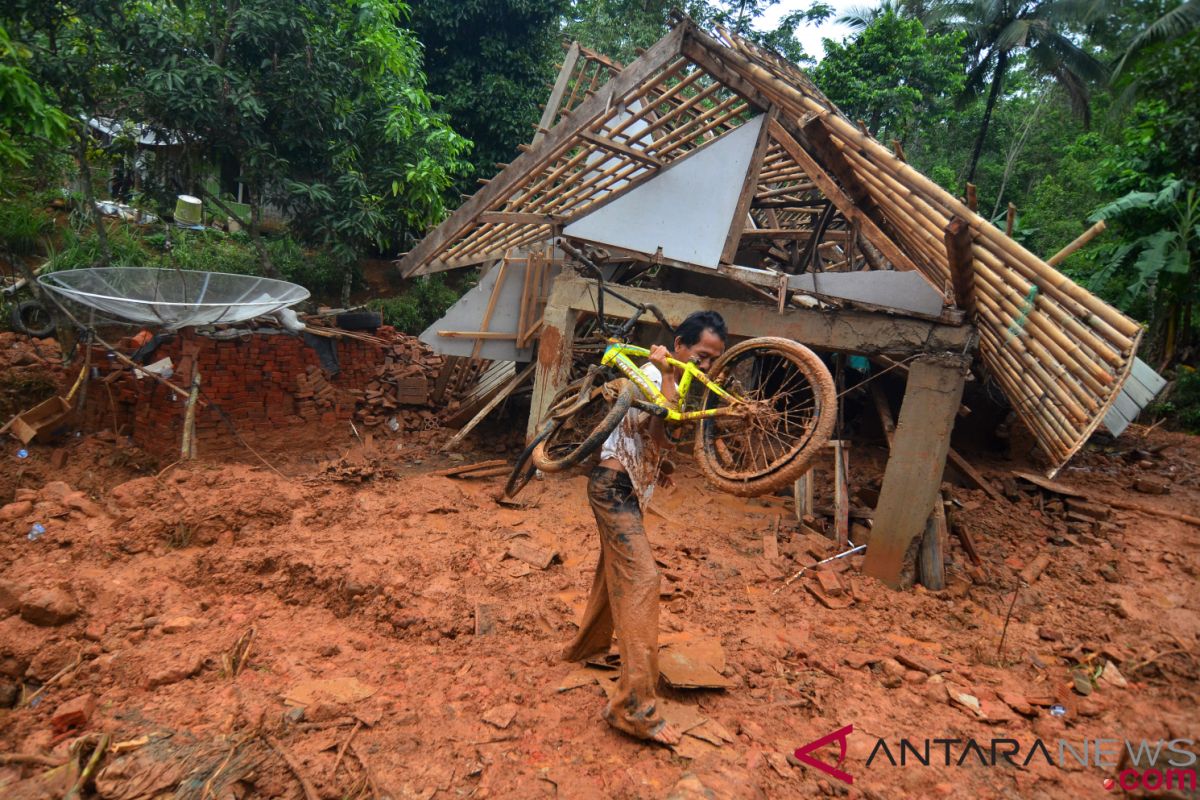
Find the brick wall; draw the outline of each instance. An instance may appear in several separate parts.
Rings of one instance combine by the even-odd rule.
[[[155,350],[150,363],[169,356],[174,364],[173,384],[189,387],[194,367],[200,371],[202,396],[220,408],[241,432],[309,423],[332,425],[351,419],[357,402],[385,359],[384,351],[371,344],[347,338],[335,340],[340,371],[332,377],[323,372],[317,354],[300,336],[258,333],[231,340],[217,340],[185,330]],[[89,381],[85,423],[88,429],[116,428],[132,435],[134,442],[151,453],[178,453],[182,434],[186,397],[146,377],[139,380],[100,347],[92,352],[98,375]],[[237,445],[216,409],[210,406],[197,409],[196,428],[197,443],[205,453]]]

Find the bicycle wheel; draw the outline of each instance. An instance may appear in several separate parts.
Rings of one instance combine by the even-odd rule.
[[[836,396],[831,374],[817,355],[796,341],[773,337],[761,337],[742,342],[726,351],[716,362],[708,376],[727,390],[748,402],[738,405],[739,413],[704,419],[698,428],[695,449],[697,464],[711,485],[738,496],[759,495],[785,487],[801,475],[830,436],[836,417]],[[703,408],[714,408],[728,404],[713,391],[705,389]]]
[[[579,464],[596,450],[621,421],[631,406],[635,390],[631,383],[623,378],[616,382],[619,386],[616,400],[610,403],[602,386],[593,386],[590,376],[569,386],[567,391],[559,395],[562,399],[551,407],[551,414],[560,423],[533,450],[532,459],[537,468],[545,472],[559,472]],[[555,407],[571,412],[555,414]]]
[[[552,421],[545,425],[534,439],[526,447],[521,454],[507,480],[504,492],[504,496],[511,499],[517,495],[532,478],[538,469],[532,460],[533,451],[553,430],[556,426],[556,422]]]

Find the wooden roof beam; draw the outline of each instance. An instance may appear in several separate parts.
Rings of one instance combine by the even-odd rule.
[[[555,126],[535,148],[518,156],[510,165],[448,217],[444,222],[424,237],[398,264],[405,278],[417,274],[438,255],[447,243],[455,241],[475,222],[478,215],[515,191],[554,160],[558,155],[581,131],[590,129],[610,110],[615,101],[639,86],[657,72],[672,63],[680,53],[687,26],[679,26],[608,82],[594,95],[574,109],[568,117]]]

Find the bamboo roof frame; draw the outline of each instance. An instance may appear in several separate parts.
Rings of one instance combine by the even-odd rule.
[[[866,267],[916,270],[979,327],[980,356],[1057,470],[1082,446],[1114,401],[1130,371],[1143,332],[1141,326],[1030,253],[844,116],[795,64],[723,30],[715,38],[686,18],[626,68],[572,44],[532,145],[397,262],[405,277],[476,264],[502,257],[508,249],[553,238],[563,226],[619,196],[759,113],[770,114],[768,137],[751,169],[743,215],[749,236],[736,223],[722,255],[722,265],[745,246],[765,254],[768,268],[796,272],[831,252],[848,266],[859,252]]]

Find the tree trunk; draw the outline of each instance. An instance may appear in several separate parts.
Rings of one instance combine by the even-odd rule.
[[[259,230],[260,220],[260,204],[256,202],[251,205],[251,217],[248,231],[252,244],[257,252],[265,276],[271,278],[279,278],[280,275],[275,267],[261,238]],[[261,195],[255,192],[254,200],[261,200]]]
[[[354,266],[353,262],[347,262],[344,266],[343,284],[342,284],[340,301],[343,308],[349,308],[352,287]]]
[[[1005,75],[1007,63],[1007,53],[1002,51],[998,55],[992,82],[980,130],[974,148],[966,180],[969,183],[974,181],[977,166],[984,144],[990,121]]]
[[[111,266],[112,256],[103,219],[96,205],[87,153],[88,126],[85,120],[78,130],[76,145],[76,157],[78,162],[86,212],[94,224],[101,251],[101,266]]]

